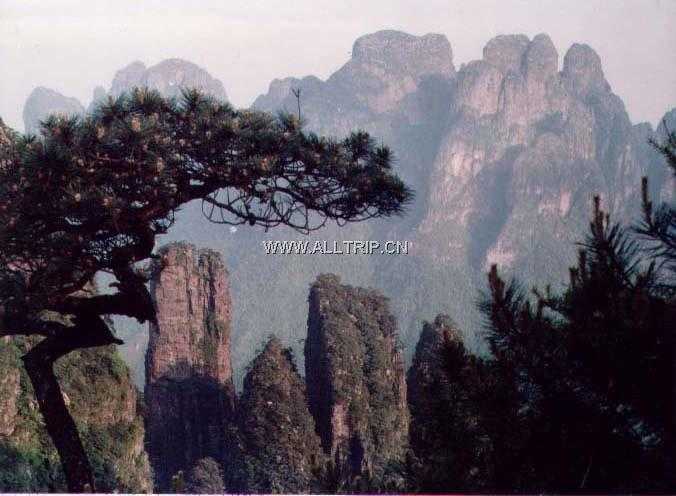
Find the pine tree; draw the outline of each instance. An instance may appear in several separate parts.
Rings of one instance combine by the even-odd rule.
[[[391,170],[391,154],[388,148],[376,146],[367,133],[357,132],[340,142],[304,132],[298,119],[289,115],[272,116],[262,112],[234,109],[194,91],[185,91],[180,100],[166,99],[153,90],[137,89],[128,94],[102,102],[92,115],[81,118],[50,117],[42,124],[42,137],[26,136],[2,142],[0,162],[0,335],[40,335],[45,338],[23,358],[48,431],[60,455],[70,492],[95,490],[91,468],[53,372],[54,362],[74,349],[120,343],[107,326],[104,315],[124,315],[142,322],[154,319],[153,305],[145,284],[149,275],[138,266],[151,258],[156,237],[168,231],[180,206],[193,200],[201,200],[206,217],[216,223],[260,225],[266,229],[283,225],[308,233],[332,220],[339,224],[399,214],[412,194]],[[80,291],[101,271],[115,276],[114,294],[84,295]]]
[[[528,298],[516,283],[504,284],[494,266],[489,275],[490,295],[481,306],[490,323],[489,342],[494,359],[493,364],[513,390],[512,407],[505,412],[508,429],[528,434],[511,445],[498,426],[492,433],[501,457],[517,452],[519,462],[509,477],[496,480],[497,490],[546,491],[662,491],[668,488],[667,455],[671,407],[673,349],[670,345],[673,331],[668,327],[674,316],[674,301],[664,297],[654,263],[646,262],[629,230],[610,222],[597,197],[588,238],[582,243],[577,266],[571,269],[568,287],[559,295],[534,291],[534,298]]]

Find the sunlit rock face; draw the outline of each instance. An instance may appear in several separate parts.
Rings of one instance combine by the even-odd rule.
[[[48,88],[42,87],[36,87],[30,94],[25,103],[23,113],[24,128],[26,133],[35,134],[40,134],[40,122],[52,114],[63,116],[78,116],[83,115],[85,110],[82,104],[75,98],[67,97],[58,92]]]
[[[376,291],[342,285],[335,275],[321,275],[311,288],[309,300],[308,333],[305,346],[305,367],[309,403],[325,453],[334,461],[336,477],[349,487],[358,488],[363,481],[369,481],[377,487],[386,487],[396,475],[389,471],[394,464],[403,462],[408,444],[408,431],[409,417],[406,400],[406,388],[403,360],[397,345],[396,321],[390,312],[386,298]]]
[[[230,360],[230,334],[231,306],[227,272],[219,254],[208,250],[198,250],[189,244],[171,244],[161,250],[156,272],[151,284],[157,317],[156,322],[150,325],[150,336],[146,360],[146,376],[145,399],[147,407],[147,430],[148,448],[158,490],[169,491],[172,476],[181,471],[187,472],[197,460],[208,456],[220,461],[224,447],[224,434],[227,422],[233,417],[234,393]]]
[[[164,60],[157,64],[149,67],[138,61],[134,62],[117,72],[114,77],[110,89],[110,95],[116,96],[135,87],[146,87],[157,90],[166,97],[176,97],[181,95],[181,89],[198,89],[222,101],[227,101],[227,96],[223,84],[217,79],[212,76],[204,69],[191,62],[176,58]]]

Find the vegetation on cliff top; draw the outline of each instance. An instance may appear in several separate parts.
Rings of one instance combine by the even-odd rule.
[[[143,419],[137,408],[138,397],[125,364],[112,346],[77,351],[60,361],[56,368],[56,373],[63,387],[63,394],[82,434],[83,442],[92,462],[97,487],[106,492],[149,492],[152,488],[150,469],[143,445],[144,432]],[[34,338],[0,338],[0,375],[4,376],[15,371],[19,373],[19,386],[12,398],[8,395],[0,399],[0,405],[14,400],[17,407],[11,421],[13,426],[10,432],[0,436],[0,492],[66,492],[67,487],[57,454],[45,428],[34,397],[31,384],[21,362],[21,357],[35,342]]]

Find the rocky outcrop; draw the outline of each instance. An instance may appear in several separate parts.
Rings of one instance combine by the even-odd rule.
[[[376,291],[342,285],[336,275],[322,275],[311,287],[309,299],[308,334],[305,345],[305,367],[309,403],[325,453],[332,458],[337,488],[372,490],[396,487],[396,475],[388,470],[399,462],[403,462],[408,442],[408,417],[403,361],[397,345],[396,322],[389,310],[387,300]]]
[[[182,89],[197,89],[222,101],[227,101],[227,94],[221,81],[215,78],[206,70],[191,62],[177,58],[164,60],[149,67],[139,61],[135,61],[116,72],[108,92],[103,86],[98,86],[94,89],[91,101],[87,107],[87,112],[91,112],[109,95],[115,97],[135,87],[147,87],[159,91],[164,97],[180,97]],[[24,104],[23,117],[26,133],[39,134],[41,121],[51,114],[68,115],[84,115],[85,109],[77,99],[66,97],[54,90],[43,87],[38,87],[33,90]]]
[[[147,408],[147,429],[148,449],[159,490],[166,491],[171,487],[171,477],[180,471],[188,471],[197,460],[206,457],[220,459],[223,450],[225,425],[232,416],[234,397],[229,349],[231,309],[227,272],[219,255],[209,250],[198,250],[189,244],[171,244],[160,250],[156,273],[151,283],[157,318],[151,326],[146,362],[146,378],[145,397]]]
[[[490,452],[489,436],[482,430],[482,426],[478,421],[478,407],[481,403],[482,387],[489,389],[486,373],[479,374],[480,361],[465,350],[460,331],[447,315],[438,315],[432,323],[425,321],[407,377],[408,402],[411,415],[410,440],[420,491],[434,493],[448,491],[452,488],[468,488],[475,491],[486,490],[485,484],[489,480]]]
[[[4,147],[8,146],[11,142],[11,137],[12,133],[10,128],[4,124],[4,122],[0,117],[0,147]]]
[[[73,351],[57,363],[56,371],[66,402],[77,425],[95,474],[97,489],[106,492],[143,493],[152,491],[151,471],[144,445],[144,424],[138,406],[139,398],[126,366],[113,347]],[[20,359],[37,341],[29,338],[3,338],[0,342],[0,492],[66,492],[66,486],[58,456],[46,431],[27,375]]]
[[[188,475],[185,489],[192,494],[223,494],[225,489],[222,471],[220,464],[212,458],[206,457],[197,461]]]
[[[25,103],[23,113],[24,128],[26,133],[35,134],[40,134],[40,122],[52,114],[64,116],[83,115],[85,110],[82,104],[75,98],[67,97],[56,91],[43,87],[37,87],[30,94]]]
[[[0,169],[6,167],[11,156],[12,145],[14,138],[14,133],[12,129],[5,125],[0,117]]]
[[[282,108],[295,113],[297,109],[297,101],[291,90],[301,89],[302,114],[310,127],[321,132],[343,135],[355,128],[373,125],[384,114],[395,114],[414,123],[425,118],[420,103],[415,95],[421,91],[433,92],[433,87],[438,91],[455,73],[450,44],[444,35],[430,34],[419,37],[396,31],[386,30],[363,36],[356,40],[353,46],[351,59],[324,82],[313,76],[309,76],[302,79],[290,78],[272,81],[268,94],[260,96],[254,103],[254,107],[265,110],[278,110]]]
[[[234,457],[228,467],[235,468],[234,487],[238,492],[251,493],[321,493],[322,472],[325,459],[315,429],[314,421],[308,410],[305,385],[296,368],[290,349],[285,349],[276,337],[269,340],[264,349],[253,362],[244,380],[243,391],[238,404],[237,424],[238,446]]]
[[[135,87],[146,87],[157,90],[166,97],[179,97],[182,89],[198,89],[222,101],[227,101],[227,96],[223,84],[217,79],[212,76],[204,69],[191,62],[182,59],[174,58],[165,60],[155,65],[147,67],[141,62],[137,61],[116,72],[111,85],[110,94],[116,96]]]
[[[634,139],[634,131],[621,101],[612,91],[604,76],[599,57],[589,46],[575,44],[565,54],[562,71],[558,72],[558,55],[549,37],[542,33],[531,40],[522,35],[500,36],[486,44],[483,59],[466,65],[458,72],[449,125],[432,167],[428,210],[417,229],[418,243],[425,255],[438,262],[466,265],[482,271],[493,262],[517,273],[523,279],[538,283],[561,281],[576,251],[574,242],[580,239],[586,229],[592,197],[600,193],[605,206],[616,219],[634,219],[637,211],[640,179],[659,159]]]
[[[0,378],[0,437],[9,437],[14,433],[16,426],[18,413],[18,398],[20,390],[20,374],[18,369],[10,369],[3,363],[4,374]],[[8,346],[10,342],[10,337],[1,338],[5,344],[3,348]],[[9,357],[0,357],[4,361]]]

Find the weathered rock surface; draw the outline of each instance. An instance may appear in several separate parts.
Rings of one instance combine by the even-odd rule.
[[[0,146],[8,146],[11,142],[11,129],[5,125],[3,120],[0,117]]]
[[[612,91],[604,76],[599,57],[589,46],[576,44],[569,49],[559,73],[557,52],[548,36],[541,34],[530,40],[523,35],[499,36],[486,44],[483,60],[467,64],[458,72],[449,125],[432,166],[427,214],[417,229],[416,238],[425,255],[438,262],[472,266],[481,271],[494,262],[517,273],[521,278],[532,282],[559,281],[572,261],[576,248],[573,241],[579,240],[586,229],[592,196],[600,193],[605,206],[616,219],[632,220],[637,212],[640,177],[657,169],[658,157],[634,138],[635,133],[621,101]]]
[[[116,96],[135,87],[147,87],[157,90],[163,95],[169,97],[175,97],[180,96],[181,88],[198,89],[224,102],[228,99],[222,82],[213,77],[204,69],[191,62],[182,59],[174,58],[165,60],[157,64],[149,67],[138,61],[132,63],[116,73],[111,84],[110,94]]]
[[[58,362],[56,372],[67,404],[76,422],[95,474],[97,489],[106,492],[144,493],[152,491],[152,480],[149,462],[144,447],[144,429],[142,417],[138,407],[138,393],[132,382],[128,369],[113,347],[74,351]],[[58,456],[46,431],[27,375],[19,358],[34,344],[35,340],[20,338],[3,338],[0,342],[0,492],[66,492],[66,486]]]
[[[284,348],[279,340],[274,337],[269,340],[264,349],[253,362],[244,380],[243,392],[238,403],[237,424],[238,446],[228,467],[235,467],[234,489],[247,493],[321,493],[321,479],[325,459],[315,427],[314,421],[308,409],[305,385],[297,370],[290,350]]]
[[[393,464],[403,462],[408,443],[409,416],[406,401],[406,388],[402,355],[398,350],[395,319],[390,312],[387,301],[379,292],[342,285],[336,275],[321,275],[311,287],[309,299],[308,334],[305,345],[305,367],[309,403],[325,453],[333,459],[337,488],[372,490],[396,486],[396,475],[389,471]]]
[[[80,115],[84,114],[85,109],[81,103],[75,98],[67,97],[56,91],[43,87],[37,87],[30,94],[25,103],[23,113],[24,128],[26,133],[39,134],[40,130],[40,122],[46,118],[51,114],[55,114],[65,116]]]
[[[10,158],[11,154],[12,144],[14,137],[14,133],[12,129],[5,125],[0,117],[0,168],[6,167]]]
[[[147,406],[147,429],[148,449],[159,490],[165,491],[170,488],[171,477],[181,470],[187,472],[199,458],[212,457],[219,460],[223,451],[225,423],[232,417],[234,397],[229,349],[231,310],[227,272],[219,255],[209,250],[198,250],[189,244],[171,244],[161,250],[157,273],[151,283],[151,291],[156,306],[157,322],[150,325],[150,335],[146,361],[146,377],[145,398]]]
[[[187,477],[186,485],[185,489],[192,494],[223,494],[225,489],[222,470],[220,464],[212,458],[206,457],[197,461],[191,470]]]
[[[8,369],[0,378],[0,437],[4,436],[7,437],[12,435],[16,427],[18,412],[18,407],[17,403],[20,390],[20,374],[18,369]],[[9,338],[1,338],[7,343],[9,343]]]
[[[455,74],[450,44],[444,35],[430,34],[419,37],[396,31],[386,30],[363,36],[356,40],[353,46],[351,59],[324,82],[315,77],[276,79],[270,85],[269,92],[255,100],[253,107],[265,110],[278,110],[282,108],[297,113],[297,101],[291,90],[300,88],[302,114],[311,129],[341,136],[356,128],[374,126],[381,119],[383,114],[396,114],[399,118],[415,122],[425,118],[424,111],[415,95],[422,90],[433,92],[433,87],[442,86]]]

